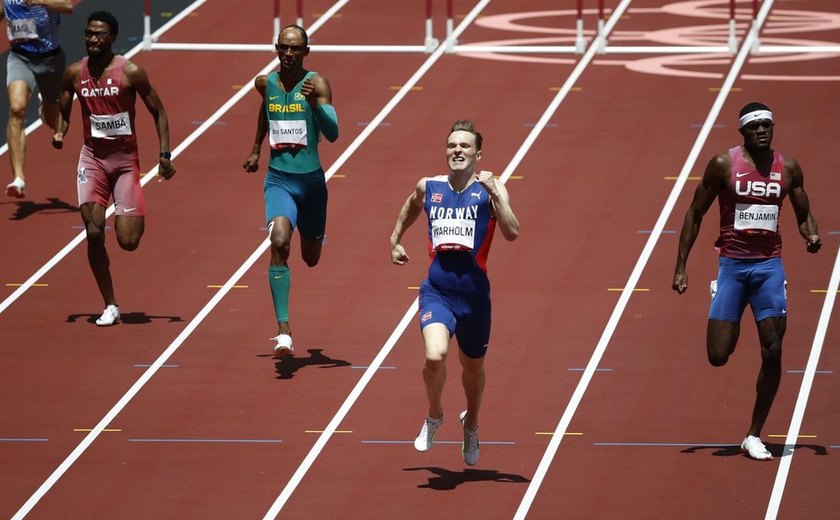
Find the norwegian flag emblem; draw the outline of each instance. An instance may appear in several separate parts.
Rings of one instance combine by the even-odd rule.
[[[432,193],[431,198],[431,202],[436,203],[440,203],[442,200],[442,194],[440,193]]]
[[[427,311],[427,312],[423,314],[421,318],[421,322],[425,322],[431,319],[432,317],[432,313],[431,311]]]

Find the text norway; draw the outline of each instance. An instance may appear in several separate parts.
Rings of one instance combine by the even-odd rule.
[[[468,207],[450,208],[435,206],[430,207],[429,214],[429,218],[434,219],[449,219],[453,218],[462,219],[471,219],[476,220],[478,215],[478,206],[474,205]]]

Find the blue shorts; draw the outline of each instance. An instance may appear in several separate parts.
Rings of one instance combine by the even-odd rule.
[[[326,222],[327,202],[328,197],[324,172],[320,169],[306,174],[295,174],[269,169],[264,182],[264,194],[266,217],[266,222],[270,223],[276,217],[287,217],[291,223],[292,229],[298,228],[302,237],[311,240],[321,240],[325,233]]]
[[[491,323],[491,304],[489,288],[489,283],[485,290],[474,292],[460,292],[439,290],[427,278],[420,286],[419,295],[419,304],[420,326],[421,330],[426,326],[432,323],[442,323],[448,329],[450,336],[455,335],[460,349],[468,358],[479,359],[485,356],[489,342]]]
[[[739,323],[746,305],[750,305],[756,322],[772,317],[787,317],[786,290],[786,279],[781,257],[765,259],[737,259],[720,257],[718,276],[716,283],[717,288],[713,293],[708,319]]]

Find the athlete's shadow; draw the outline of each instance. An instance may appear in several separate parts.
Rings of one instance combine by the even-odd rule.
[[[275,361],[275,368],[278,375],[276,379],[291,379],[298,370],[306,366],[310,366],[319,365],[323,368],[329,368],[351,366],[350,362],[343,360],[330,358],[322,353],[324,349],[308,349],[309,357],[300,357],[292,355],[283,357]]]
[[[119,322],[130,325],[148,324],[155,320],[166,320],[169,322],[183,322],[184,320],[179,316],[148,315],[142,312],[132,312],[130,313],[121,314]],[[70,323],[74,323],[83,318],[90,324],[95,324],[96,318],[97,320],[101,314],[72,314],[67,317],[66,322]]]
[[[748,456],[741,451],[740,445],[725,445],[711,446],[708,445],[704,446],[694,446],[681,450],[682,453],[687,453],[691,454],[706,450],[715,450],[710,454],[714,456],[724,457],[741,456]],[[796,444],[793,448],[794,450],[805,449],[813,451],[815,455],[822,456],[829,455],[827,448],[821,445],[807,444]],[[764,443],[774,458],[778,458],[782,456],[784,449],[784,444]]]
[[[496,470],[487,470],[465,469],[461,471],[453,471],[438,467],[416,467],[412,468],[404,468],[403,471],[428,471],[434,474],[434,476],[430,476],[427,483],[418,485],[417,487],[441,491],[455,490],[457,486],[469,482],[478,482],[487,481],[503,483],[528,483],[530,480],[520,475],[508,473],[501,473]]]
[[[21,220],[39,212],[44,212],[49,214],[56,213],[77,212],[79,208],[67,202],[65,202],[55,197],[48,197],[46,202],[24,201],[12,202],[18,206],[16,211],[10,218],[10,220]]]

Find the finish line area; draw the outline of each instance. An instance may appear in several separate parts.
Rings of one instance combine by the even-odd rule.
[[[726,34],[725,41],[707,45],[654,45],[634,46],[610,44],[605,18],[614,10],[605,7],[605,0],[591,0],[595,7],[587,7],[585,0],[567,0],[570,8],[546,13],[573,19],[574,28],[568,30],[570,45],[507,45],[461,44],[453,35],[454,21],[456,17],[454,0],[445,0],[445,32],[442,40],[434,36],[434,0],[425,0],[424,41],[418,44],[368,45],[364,44],[310,45],[311,51],[339,53],[432,53],[440,46],[445,46],[445,53],[563,54],[583,55],[589,46],[596,46],[598,54],[726,54],[734,56],[752,32],[750,55],[785,54],[840,53],[840,45],[762,45],[758,32],[762,25],[758,19],[768,17],[772,2],[757,0],[722,0],[717,4],[712,2],[698,8],[698,13],[720,22],[721,29],[715,33]],[[287,18],[283,17],[281,0],[271,0],[273,35],[273,43],[229,43],[159,42],[160,35],[170,27],[202,6],[208,0],[198,0],[155,32],[150,31],[153,0],[144,0],[144,19],[143,50],[193,51],[272,52],[281,28],[294,20],[294,24],[305,28],[305,0],[295,0],[295,12]],[[327,18],[337,13],[351,0],[345,0],[336,3],[323,15]],[[585,30],[584,18],[596,16],[596,30]],[[629,10],[630,0],[623,0],[620,6],[627,6],[628,15],[642,10]],[[721,36],[714,36],[713,40],[721,40]]]

